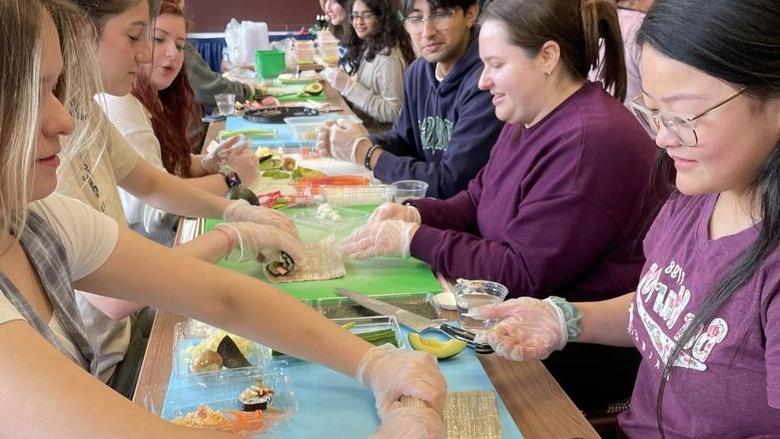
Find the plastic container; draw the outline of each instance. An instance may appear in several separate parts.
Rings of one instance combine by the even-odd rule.
[[[310,64],[314,63],[314,57],[316,53],[315,49],[313,47],[309,48],[296,48],[296,52],[297,56],[298,64]]]
[[[368,296],[389,303],[404,309],[415,314],[434,320],[442,319],[442,311],[434,299],[432,293],[421,293],[413,294],[402,293],[379,296]],[[346,319],[351,318],[376,316],[376,313],[351,301],[348,297],[333,297],[331,298],[321,298],[316,301],[316,309],[325,316],[332,319]]]
[[[330,114],[310,117],[293,117],[285,118],[284,121],[291,129],[294,135],[295,139],[299,142],[299,146],[313,146],[316,142],[319,127],[325,122],[330,120],[341,119],[351,120],[355,122],[362,122],[359,118],[349,115]]]
[[[350,206],[373,205],[378,205],[385,202],[392,201],[394,190],[393,186],[385,185],[375,185],[373,186],[325,186],[320,191],[326,202],[333,206]]]
[[[251,365],[252,366],[229,369],[225,367],[217,371],[199,372],[193,372],[191,366],[193,359],[202,351],[208,348],[215,351],[225,332],[217,328],[196,320],[189,320],[175,325],[174,332],[174,339],[173,360],[174,376],[181,379],[192,379],[199,381],[232,376],[246,376],[258,373],[270,360],[270,349],[253,341],[237,338],[233,338],[235,342]]]
[[[345,237],[355,229],[365,224],[368,220],[369,214],[365,212],[345,207],[330,206],[330,210],[335,214],[330,215],[319,206],[316,208],[301,208],[296,212],[290,211],[290,217],[296,224],[323,231],[328,231],[340,237]]]
[[[401,203],[409,199],[417,199],[425,197],[429,185],[427,182],[416,180],[403,180],[391,183],[395,190],[394,195],[394,202]]]
[[[195,411],[202,405],[218,411],[230,419],[234,416],[231,412],[241,412],[241,407],[237,396],[247,388],[261,380],[263,385],[274,390],[274,394],[263,416],[264,425],[260,431],[247,431],[253,437],[261,437],[271,434],[283,434],[289,421],[298,413],[298,405],[289,378],[282,369],[286,362],[278,362],[281,366],[261,373],[240,377],[221,377],[207,383],[192,384],[169,389],[167,385],[147,386],[139,389],[139,396],[146,409],[152,413],[169,421]],[[223,431],[227,430],[224,426],[216,429]]]
[[[408,343],[402,332],[395,316],[374,316],[370,317],[357,317],[333,319],[334,322],[343,326],[351,326],[349,330],[354,334],[358,334],[375,331],[390,329],[395,333],[397,347],[404,349],[409,349]]]
[[[284,72],[286,67],[285,60],[285,52],[278,50],[258,50],[255,55],[256,75],[263,79],[274,79]]]

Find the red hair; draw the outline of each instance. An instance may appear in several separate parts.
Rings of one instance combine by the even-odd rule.
[[[148,75],[143,69],[139,69],[132,93],[147,109],[151,114],[151,121],[154,132],[160,144],[162,161],[165,168],[171,174],[186,178],[191,176],[191,152],[198,150],[200,146],[202,127],[200,119],[201,109],[195,98],[183,65],[181,69],[169,87],[159,91],[155,90],[151,83]],[[159,15],[166,13],[184,17],[187,28],[189,24],[183,12],[178,6],[178,2],[173,0],[163,0],[160,7]]]

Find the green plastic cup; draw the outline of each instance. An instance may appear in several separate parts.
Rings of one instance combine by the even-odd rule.
[[[260,50],[256,52],[255,59],[256,74],[263,79],[274,79],[284,72],[286,67],[285,60],[285,52],[278,50]]]

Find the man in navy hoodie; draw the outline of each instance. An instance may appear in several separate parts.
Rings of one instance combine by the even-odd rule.
[[[388,182],[409,179],[426,181],[429,185],[427,197],[448,198],[466,188],[468,183],[487,162],[492,147],[503,125],[495,116],[490,94],[477,88],[483,65],[479,59],[476,24],[479,8],[477,0],[402,0],[401,5],[405,26],[420,57],[410,65],[404,76],[404,106],[392,130],[385,134],[370,136],[362,125],[343,120],[327,124],[318,137],[318,146],[324,154],[363,165],[374,172],[376,178]]]

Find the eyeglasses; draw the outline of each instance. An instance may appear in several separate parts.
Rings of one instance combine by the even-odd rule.
[[[375,17],[375,14],[369,11],[364,11],[366,12],[358,13],[353,13],[349,18],[351,22],[354,22],[360,20],[363,22],[369,21]]]
[[[408,32],[413,33],[421,33],[427,20],[436,30],[443,30],[447,28],[450,23],[450,20],[456,11],[453,9],[440,8],[433,11],[427,18],[419,13],[413,13],[403,19],[404,24]]]
[[[662,127],[664,127],[676,136],[682,145],[689,147],[695,147],[698,143],[698,136],[696,132],[696,121],[709,113],[741,95],[746,89],[742,88],[718,103],[693,116],[648,109],[645,105],[641,95],[633,99],[629,106],[651,137],[655,138]]]

